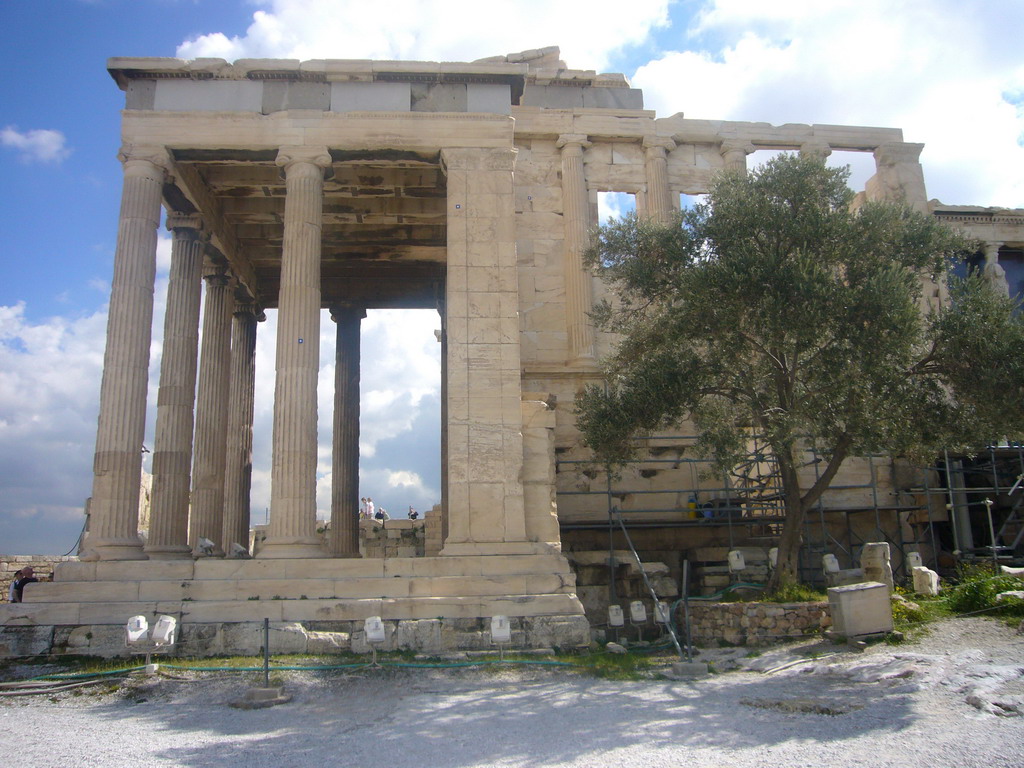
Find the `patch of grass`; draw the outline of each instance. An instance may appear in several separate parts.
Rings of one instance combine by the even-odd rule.
[[[992,566],[987,564],[962,565],[958,572],[957,583],[947,593],[946,602],[950,610],[957,613],[985,612],[989,614],[1010,617],[1024,617],[1024,601],[1018,600],[996,601],[996,597],[1000,592],[1024,590],[1024,578],[995,572]]]
[[[631,653],[621,654],[613,654],[605,652],[564,657],[565,660],[573,664],[578,671],[586,673],[598,678],[612,680],[630,680],[634,681],[650,679],[654,670],[654,664],[650,657],[636,655]]]
[[[820,602],[827,601],[827,594],[808,585],[791,582],[782,585],[773,592],[766,593],[758,597],[758,601],[777,603]]]

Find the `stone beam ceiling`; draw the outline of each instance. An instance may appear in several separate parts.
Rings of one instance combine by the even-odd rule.
[[[324,186],[321,281],[324,308],[347,302],[370,308],[432,308],[442,290],[446,252],[446,187],[438,156],[404,151],[358,152],[332,152],[332,171]],[[259,304],[268,308],[277,306],[286,186],[272,153],[186,150],[175,152],[178,185],[165,189],[165,198],[176,209],[199,208],[206,216],[214,242]]]

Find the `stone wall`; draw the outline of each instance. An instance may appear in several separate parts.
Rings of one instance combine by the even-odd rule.
[[[360,551],[364,558],[419,557],[424,556],[425,535],[425,520],[392,519],[387,521],[369,520],[360,520]]]
[[[690,602],[690,624],[693,643],[700,645],[722,643],[732,645],[765,645],[821,631],[832,625],[828,602],[788,603],[708,603]],[[677,625],[681,628],[685,626],[685,615],[680,604],[676,616]]]
[[[54,564],[69,561],[78,561],[77,556],[23,555],[0,555],[0,589],[3,593],[0,597],[0,602],[7,602],[9,587],[13,579],[15,572],[29,565],[34,569],[36,578],[42,581],[51,579]]]

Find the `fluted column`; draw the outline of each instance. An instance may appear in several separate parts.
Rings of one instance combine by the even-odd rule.
[[[144,551],[152,559],[189,557],[188,526],[194,406],[195,398],[203,254],[202,221],[198,216],[168,214],[167,227],[173,234],[171,263],[166,304],[153,459],[153,479],[149,535]]]
[[[111,560],[146,559],[137,528],[151,333],[157,238],[163,185],[169,158],[163,147],[132,147],[121,150],[124,177],[108,319],[95,455],[89,536],[86,557]]]
[[[277,161],[287,178],[281,276],[279,297],[274,414],[271,507],[268,537],[260,553],[260,557],[305,557],[326,555],[316,534],[317,393],[321,293],[320,286],[320,265],[324,171],[329,168],[331,160],[326,148],[299,147],[280,149]]]
[[[214,267],[205,275],[206,285],[197,401],[189,541],[197,555],[201,553],[198,545],[201,537],[214,543],[213,555],[221,557],[224,553],[220,545],[223,528],[227,422],[227,407],[230,363],[231,321],[234,305],[231,281],[223,267]]]
[[[331,307],[331,318],[337,324],[333,435],[332,493],[331,524],[331,551],[334,556],[359,557],[359,528],[358,507],[359,493],[360,339],[361,320],[367,314],[363,308],[349,305]]]
[[[647,184],[644,209],[646,216],[659,224],[668,224],[671,220],[676,207],[672,205],[671,192],[668,181],[667,154],[677,146],[672,139],[665,137],[649,136],[642,139],[645,152],[645,169]]]
[[[584,134],[563,134],[556,143],[561,150],[564,242],[563,266],[566,296],[566,308],[569,362],[592,362],[595,356],[594,333],[589,316],[592,309],[593,299],[590,273],[584,267],[583,254],[588,244],[589,205],[582,151],[591,144]]]
[[[248,550],[249,542],[254,403],[255,357],[257,322],[266,318],[255,303],[236,304],[232,324],[228,405],[222,546],[226,554],[230,554],[232,544],[237,543]]]
[[[742,140],[726,140],[722,142],[719,150],[724,162],[724,169],[728,171],[733,171],[745,174],[747,170],[746,157],[750,154],[755,151],[755,147],[748,141]]]

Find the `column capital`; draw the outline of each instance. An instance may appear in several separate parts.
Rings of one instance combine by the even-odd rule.
[[[984,241],[984,248],[985,258],[987,263],[996,263],[998,260],[998,256],[999,250],[1005,243],[1001,241]]]
[[[197,237],[204,232],[204,223],[202,217],[196,213],[190,214],[172,211],[167,213],[166,220],[166,229],[177,234],[186,233],[190,231],[193,233],[193,237]]]
[[[169,173],[172,167],[171,157],[166,147],[159,145],[145,145],[125,144],[118,150],[118,158],[126,168],[135,163],[147,163],[162,169],[165,173]]]
[[[817,158],[823,160],[832,154],[832,148],[827,142],[819,141],[809,141],[802,144],[799,151],[801,155]]]
[[[642,142],[642,146],[649,157],[662,157],[676,148],[677,144],[672,138],[660,136],[644,136]]]
[[[276,160],[276,165],[281,168],[284,174],[291,174],[300,169],[305,173],[314,173],[313,168],[319,168],[321,173],[325,178],[329,176],[332,166],[332,159],[326,146],[286,146],[280,148]]]
[[[206,263],[203,269],[203,278],[207,283],[209,287],[224,287],[230,284],[232,277],[226,264],[216,263]]]
[[[332,305],[329,309],[331,320],[337,324],[344,314],[351,318],[354,316],[361,319],[366,317],[366,310],[363,306],[347,302],[344,302]]]
[[[576,151],[580,152],[590,147],[592,143],[588,139],[587,134],[561,134],[556,141],[556,147],[563,150]]]
[[[724,156],[728,153],[737,152],[741,152],[745,155],[751,154],[757,149],[752,143],[746,140],[736,139],[727,139],[722,141],[719,150],[720,154]]]
[[[919,143],[889,142],[878,146],[874,151],[874,156],[878,165],[883,166],[891,166],[903,163],[918,163],[925,144]]]
[[[265,321],[266,316],[262,308],[255,301],[236,301],[233,313],[234,316],[252,316],[256,321],[260,322]]]

